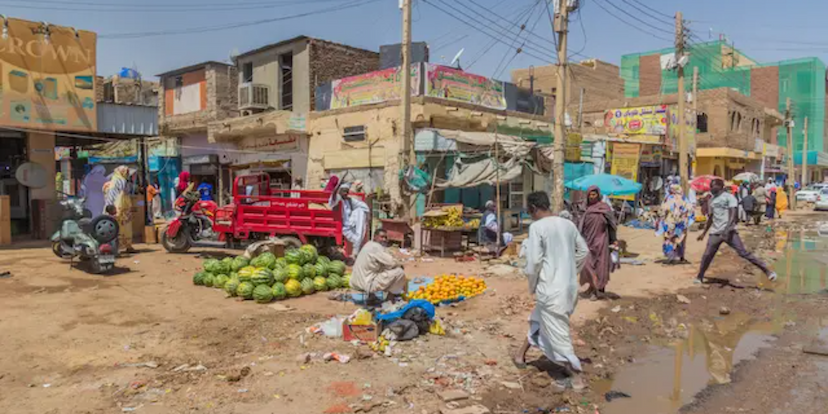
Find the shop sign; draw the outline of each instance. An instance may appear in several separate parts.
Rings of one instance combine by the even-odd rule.
[[[582,154],[581,151],[581,146],[583,142],[583,138],[581,134],[577,133],[567,133],[567,139],[565,145],[565,160],[568,162],[580,162]]]
[[[306,117],[304,114],[300,114],[292,113],[288,122],[288,129],[295,131],[306,131]]]
[[[665,104],[656,106],[651,106],[624,108],[611,110],[606,113],[604,125],[608,128],[609,133],[633,135],[654,135],[658,136],[667,134],[668,126],[668,108]]]
[[[439,98],[476,105],[498,110],[507,110],[507,103],[502,82],[494,80],[481,76],[468,73],[458,69],[432,64],[427,64],[426,87],[425,96]]]
[[[197,155],[184,157],[182,159],[182,163],[186,165],[201,164],[217,164],[217,156],[214,154],[205,154],[201,155]]]
[[[245,137],[239,142],[238,146],[240,150],[259,151],[270,152],[294,150],[299,149],[299,134],[283,134],[267,137]]]
[[[0,112],[0,123],[12,126],[55,130],[93,131],[97,129],[97,111],[95,107],[96,45],[97,37],[96,33],[12,18],[4,18],[3,35],[0,39],[0,78],[2,106],[4,110]]]
[[[621,143],[614,143],[612,147],[612,155],[611,174],[623,177],[637,182],[641,148],[641,144]],[[612,198],[627,200],[635,200],[635,195],[630,195],[626,196],[616,196]]]
[[[696,130],[696,117],[694,113],[691,109],[685,109],[685,134],[688,144],[688,150],[691,154],[695,153],[696,144],[695,140]],[[669,127],[670,145],[671,152],[679,152],[679,127],[677,106],[672,106],[670,109],[670,123]]]
[[[401,82],[402,76],[401,67],[396,67],[336,80],[332,82],[332,88],[331,109],[336,109],[383,102],[401,99]],[[411,66],[411,72],[412,96],[419,96],[421,80],[419,63]]]
[[[647,145],[643,145],[641,151],[640,162],[642,166],[647,166],[651,167],[660,165],[662,160],[662,148],[659,146]]]

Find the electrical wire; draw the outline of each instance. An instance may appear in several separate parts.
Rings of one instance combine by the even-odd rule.
[[[675,23],[674,19],[671,17],[664,18],[650,13],[646,10],[650,10],[659,14],[662,16],[667,16],[666,14],[657,12],[657,11],[637,1],[634,3],[638,3],[645,8],[640,7],[629,0],[620,0],[623,2],[651,18],[659,22],[665,23],[670,26],[673,26]]]
[[[244,27],[247,27],[289,20],[335,12],[362,6],[380,1],[381,0],[357,0],[344,5],[332,8],[320,9],[307,12],[286,16],[220,25],[195,27],[189,28],[148,32],[102,34],[98,36],[98,39],[129,39],[186,34],[192,34],[221,31]]]
[[[671,16],[665,13],[661,12],[656,9],[650,7],[638,0],[631,0],[634,2],[639,4],[640,5],[649,9],[655,13],[660,15],[668,19],[673,19],[673,16]]]
[[[516,37],[510,45],[503,57],[498,64],[495,69],[491,78],[496,79],[498,78],[501,72],[501,67],[510,53],[514,46],[515,41],[519,41],[520,34]],[[509,61],[504,68],[511,64],[515,57],[522,51],[522,47],[527,43],[525,39],[523,43],[519,48],[515,49],[515,53]],[[531,12],[526,16],[526,20],[521,26],[521,33],[525,30],[526,26],[531,18]],[[531,30],[533,30],[537,25],[539,18],[535,22]],[[540,4],[538,1],[532,8],[532,10]],[[526,38],[528,39],[528,34],[526,34]],[[541,14],[538,14],[540,18]]]
[[[224,4],[180,6],[164,7],[159,5],[151,8],[145,7],[139,7],[140,5],[112,5],[112,7],[100,6],[93,6],[93,4],[88,4],[90,7],[49,6],[45,5],[40,6],[34,5],[27,1],[23,5],[17,4],[11,4],[6,1],[0,2],[0,6],[8,8],[19,9],[61,11],[69,11],[89,13],[191,13],[225,11],[257,10],[278,8],[309,4],[328,3],[335,3],[344,1],[346,0],[294,0],[267,2],[256,4],[248,4],[232,5]],[[85,3],[75,3],[82,6]],[[68,4],[60,2],[59,4]]]
[[[601,4],[600,0],[592,1],[608,14],[614,18],[631,27],[643,33],[660,40],[668,42],[674,41],[657,34],[655,34],[644,29],[633,23],[631,23],[610,11],[608,8]]]
[[[576,12],[576,16],[582,33],[583,39],[583,43],[581,48],[577,51],[571,53],[567,58],[571,58],[574,56],[580,56],[588,59],[589,57],[582,54],[586,47],[588,42],[588,37],[584,25],[582,15],[582,10],[586,4],[585,0],[581,5]]]
[[[641,23],[648,27],[667,34],[673,34],[675,30],[669,30],[659,27],[650,24],[636,16],[631,13],[623,8],[617,5],[611,0],[603,0],[608,4],[614,8],[632,19]]]
[[[488,45],[481,50],[471,62],[468,66],[469,70],[470,69],[497,44],[497,40],[492,40]],[[522,11],[518,15],[511,24],[516,24],[522,19],[524,15],[531,13],[537,3],[538,5],[541,0],[537,0],[535,5],[529,5]],[[499,33],[499,37],[505,34],[505,30]]]

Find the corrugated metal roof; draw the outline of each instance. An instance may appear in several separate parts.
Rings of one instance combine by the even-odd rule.
[[[126,134],[140,136],[153,136],[158,134],[158,108],[150,106],[120,105],[111,103],[98,103],[97,110],[97,115],[98,131],[104,133],[111,133]]]

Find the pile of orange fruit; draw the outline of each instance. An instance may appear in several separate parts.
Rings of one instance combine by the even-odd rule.
[[[450,302],[459,300],[461,297],[468,298],[482,294],[486,289],[486,284],[483,280],[473,276],[453,275],[444,275],[436,276],[435,281],[425,286],[420,286],[418,290],[409,294],[409,300],[419,299],[426,300],[434,304],[440,303],[446,301]]]

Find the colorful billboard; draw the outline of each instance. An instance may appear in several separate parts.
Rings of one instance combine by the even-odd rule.
[[[621,143],[612,143],[611,174],[623,177],[637,182],[641,149],[641,144]],[[615,198],[626,200],[635,200],[635,195],[627,196],[615,196]]]
[[[667,105],[658,105],[656,106],[648,106],[616,109],[608,111],[605,116],[605,125],[610,133],[632,135],[666,135],[668,131],[668,125],[669,113]]]
[[[93,131],[97,129],[95,101],[96,49],[97,34],[91,32],[10,18],[5,20],[4,34],[0,39],[0,99],[0,123],[23,128],[62,130]]]
[[[330,109],[336,109],[401,99],[401,84],[402,74],[400,67],[396,67],[332,81],[332,95]],[[412,97],[419,95],[421,81],[419,63],[411,66]]]
[[[505,110],[507,105],[502,82],[464,72],[458,69],[432,64],[427,64],[426,87],[425,95],[427,96],[478,105],[498,110]]]
[[[669,134],[669,145],[671,152],[678,153],[679,151],[679,132],[678,113],[677,106],[671,106],[670,109]],[[696,142],[695,138],[696,130],[696,116],[692,109],[685,109],[685,134],[688,141],[688,150],[691,154],[695,154]]]

